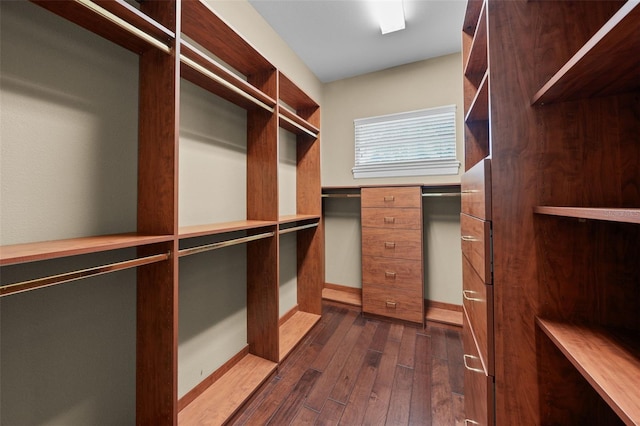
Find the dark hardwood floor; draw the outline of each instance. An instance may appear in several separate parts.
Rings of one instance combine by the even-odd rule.
[[[300,344],[281,365],[278,371],[229,423],[235,425],[430,425],[436,426],[463,425],[463,360],[461,333],[455,330],[429,326],[426,328],[364,317],[355,309],[326,305],[321,320]]]

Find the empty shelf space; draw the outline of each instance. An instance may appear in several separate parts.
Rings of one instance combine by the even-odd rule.
[[[277,364],[254,355],[248,354],[181,411],[178,415],[178,424],[182,426],[190,425],[215,424],[223,424],[269,377],[276,369]]]
[[[537,92],[532,101],[533,104],[539,104],[601,96],[640,89],[640,54],[640,32],[638,32],[638,22],[640,22],[640,2],[633,0],[625,3],[620,9],[575,55]]]
[[[360,307],[362,306],[362,294],[361,289],[357,288],[339,289],[340,288],[325,287],[322,291],[322,298],[325,300],[336,302],[348,305]]]
[[[534,212],[538,214],[550,215],[575,218],[584,219],[589,219],[613,222],[629,223],[640,224],[640,208],[635,209],[613,208],[560,207],[544,206],[539,206],[534,208]]]
[[[464,75],[477,86],[478,84],[478,80],[486,73],[488,65],[487,42],[487,32],[486,11],[484,6],[477,24],[477,27],[469,53],[464,71]]]
[[[489,95],[488,73],[485,74],[481,82],[465,118],[466,123],[485,121],[489,120],[489,102],[488,93]]]
[[[320,319],[320,315],[299,311],[298,311],[279,327],[279,358],[281,362],[304,337]]]
[[[181,227],[179,230],[179,238],[182,239],[219,234],[245,230],[260,230],[271,226],[275,226],[277,222],[253,220],[244,220],[240,221],[237,221],[199,225]]]
[[[153,236],[134,233],[126,233],[59,240],[11,245],[0,246],[0,265],[9,265],[37,261],[52,259],[63,257],[139,246],[169,241],[174,238],[170,235],[161,235]]]
[[[99,35],[136,53],[141,53],[152,46],[168,53],[170,52],[170,41],[175,38],[175,34],[123,0],[95,2],[88,0],[60,1],[34,0],[35,3],[50,11],[55,13]]]
[[[537,322],[540,327],[567,358],[620,417],[627,424],[638,424],[640,420],[640,391],[637,385],[640,381],[640,343],[637,338],[637,332],[626,335],[599,327],[571,324],[551,321],[538,318]]]

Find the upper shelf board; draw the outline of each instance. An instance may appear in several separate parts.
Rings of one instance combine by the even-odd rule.
[[[613,222],[640,224],[640,209],[606,208],[592,208],[539,206],[534,208],[534,213],[584,219],[589,219]]]
[[[534,105],[563,101],[602,96],[640,89],[640,0],[629,0],[620,9],[546,84],[537,92],[532,101]]]

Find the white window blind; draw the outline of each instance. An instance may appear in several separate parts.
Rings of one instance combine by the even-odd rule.
[[[358,119],[354,120],[355,134],[355,165],[352,171],[355,178],[361,178],[458,174],[460,163],[456,157],[456,126],[455,119],[456,105],[446,106],[388,115]]]

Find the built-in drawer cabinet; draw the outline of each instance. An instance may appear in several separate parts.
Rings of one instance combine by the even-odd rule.
[[[491,182],[490,159],[485,158],[465,172],[461,178],[461,212],[485,220],[491,220]]]
[[[469,320],[465,312],[463,316],[464,382],[465,425],[479,425],[488,426],[494,424],[494,380],[492,376],[487,375],[482,365],[473,335],[469,330]]]
[[[362,246],[363,312],[391,317],[408,321],[424,323],[422,208],[421,187],[376,187],[362,189],[361,196],[362,216]]]
[[[463,255],[463,309],[469,321],[470,328],[475,338],[477,345],[479,354],[483,367],[488,375],[494,375],[493,302],[493,286],[484,284],[467,259]]]
[[[491,223],[465,214],[461,214],[461,246],[463,255],[468,259],[473,267],[486,284],[492,283],[491,264]]]

